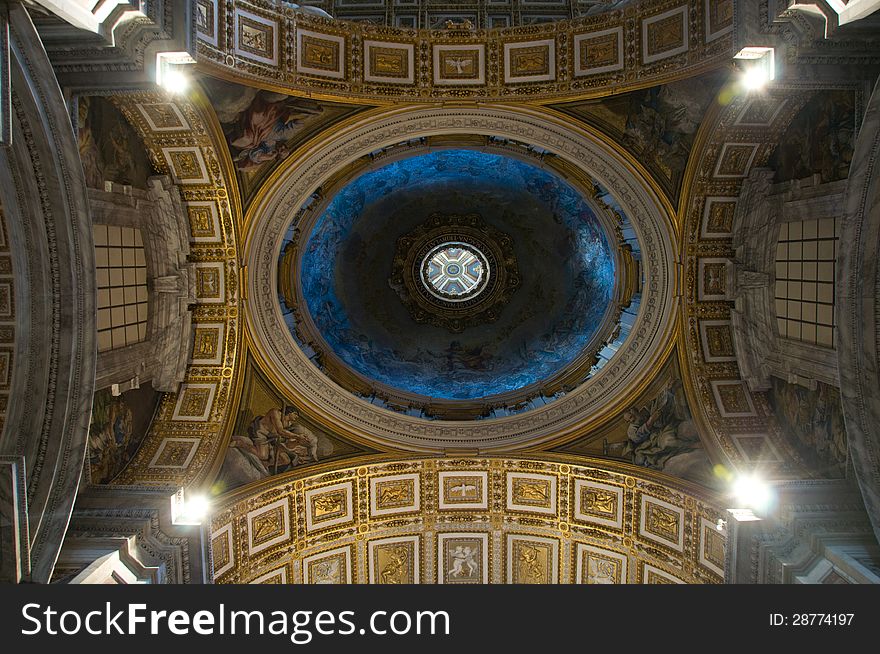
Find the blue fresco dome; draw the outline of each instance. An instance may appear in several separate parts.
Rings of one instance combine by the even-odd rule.
[[[614,308],[616,260],[606,231],[589,202],[570,184],[550,170],[508,156],[475,150],[454,149],[428,152],[392,162],[354,177],[333,196],[304,240],[300,269],[293,275],[309,315],[328,352],[360,376],[408,394],[443,400],[474,400],[519,391],[557,374],[593,345]],[[509,236],[518,265],[520,285],[492,322],[471,326],[458,333],[414,320],[388,281],[397,240],[436,213],[478,214],[485,223]],[[494,272],[475,256],[461,259],[473,274],[467,278],[459,268],[445,271],[470,287],[451,285],[452,294],[466,294]]]

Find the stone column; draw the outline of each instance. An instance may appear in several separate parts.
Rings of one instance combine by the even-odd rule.
[[[839,342],[837,354],[849,454],[876,536],[880,540],[880,422],[880,288],[880,268],[877,263],[880,252],[880,127],[880,84],[869,101],[865,117],[856,142],[843,207],[843,222],[841,230],[841,250],[836,265],[836,275],[839,282],[836,308]]]
[[[10,492],[6,483],[2,512],[10,526],[17,521],[19,534],[26,533],[29,542],[18,549],[17,574],[31,581],[48,582],[71,514],[85,460],[88,428],[93,394],[96,346],[94,249],[86,186],[78,148],[68,112],[51,65],[24,4],[12,3],[6,5],[9,19],[11,99],[10,108],[11,139],[0,150],[0,203],[8,233],[3,233],[15,289],[6,288],[6,305],[11,317],[14,342],[5,372],[10,389],[5,422],[0,437],[0,455],[23,462],[23,468],[7,469],[7,476],[24,472],[26,493]]]

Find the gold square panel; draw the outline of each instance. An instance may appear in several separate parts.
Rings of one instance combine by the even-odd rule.
[[[249,512],[247,516],[248,551],[251,556],[290,539],[289,499],[285,497],[277,501]]]
[[[507,471],[506,476],[506,506],[508,510],[513,511],[556,515],[557,506],[557,477],[553,475]]]
[[[732,289],[732,278],[733,270],[732,261],[726,258],[700,257],[698,261],[698,286],[697,293],[699,301],[722,301],[727,300]]]
[[[184,470],[188,467],[198,449],[202,438],[168,437],[161,442],[149,464],[148,468],[158,468]]]
[[[353,492],[351,480],[331,485],[308,489],[304,494],[306,514],[306,524],[307,532],[341,525],[346,523],[353,522]]]
[[[189,384],[182,384],[179,390],[172,419],[178,421],[207,421],[209,417],[216,391],[216,383],[191,383]]]
[[[622,553],[597,547],[583,543],[575,543],[575,566],[576,574],[575,579],[577,584],[627,584],[628,559],[626,555]]]
[[[755,408],[751,398],[751,394],[744,382],[737,380],[712,380],[710,383],[720,415],[725,418],[751,417],[756,415]]]
[[[766,434],[760,433],[742,433],[740,434],[730,434],[734,444],[746,462],[751,463],[780,463],[783,459]]]
[[[225,323],[194,323],[194,339],[192,355],[192,363],[202,365],[222,365],[224,352]]]
[[[643,63],[648,64],[687,52],[689,44],[688,21],[688,5],[684,5],[642,20],[642,47]]]
[[[370,513],[372,517],[378,517],[406,513],[417,512],[421,509],[420,494],[420,478],[418,473],[374,477],[370,478]]]
[[[196,297],[199,303],[208,304],[222,304],[226,302],[225,274],[224,262],[214,262],[212,263],[199,263],[195,264],[196,282]]]
[[[639,535],[643,537],[671,548],[680,552],[684,550],[684,513],[683,509],[665,501],[642,494],[640,506]]]
[[[722,147],[713,174],[714,178],[725,179],[741,179],[747,177],[757,154],[758,144],[750,143],[725,143]]]
[[[573,521],[621,529],[623,525],[623,500],[624,488],[584,479],[574,479],[573,513],[572,517]]]
[[[189,201],[186,205],[192,240],[197,243],[222,243],[222,235],[217,204],[213,201]]]
[[[749,99],[737,116],[735,123],[736,126],[747,127],[759,127],[768,128],[772,126],[784,107],[788,105],[788,100],[771,95],[759,95]]]
[[[706,197],[701,224],[701,237],[705,239],[727,239],[732,238],[737,197]]]
[[[437,584],[489,584],[489,533],[464,533],[438,533],[437,538]]]
[[[505,83],[522,83],[554,80],[556,76],[555,65],[555,39],[547,39],[538,41],[504,43]]]
[[[167,102],[159,102],[155,103],[139,103],[136,106],[146,121],[151,131],[158,132],[165,132],[186,131],[190,130],[190,125],[176,104]]]
[[[418,535],[410,535],[373,540],[368,543],[368,563],[370,583],[391,585],[414,584],[419,583],[420,561],[420,540]]]
[[[699,328],[704,360],[708,363],[736,361],[736,355],[731,324],[730,320],[699,320]]]
[[[484,471],[445,471],[438,472],[438,497],[440,510],[488,510],[488,473]]]
[[[623,47],[623,26],[610,29],[576,35],[574,39],[575,67],[574,76],[580,76],[593,75],[621,70],[624,68]]]
[[[507,534],[506,566],[506,584],[558,584],[559,562],[559,540],[523,534]]]
[[[213,565],[214,570],[212,578],[216,579],[234,567],[235,563],[232,535],[232,523],[228,523],[218,530],[213,532],[211,536],[211,546]]]
[[[656,567],[643,562],[642,569],[642,583],[650,585],[671,584],[684,584],[685,582],[670,574]]]
[[[414,44],[392,43],[377,41],[364,41],[364,80],[368,82],[401,83],[410,84],[414,83]]]
[[[12,370],[12,366],[13,354],[11,350],[4,349],[0,351],[0,388],[7,388],[10,384],[10,377]]]
[[[344,67],[345,55],[345,39],[341,36],[297,29],[297,71],[305,74],[342,79],[345,75]]]
[[[302,561],[302,578],[304,584],[352,584],[353,557],[351,544],[307,556]]]
[[[485,46],[481,44],[463,44],[459,45],[435,44],[433,48],[433,77],[435,85],[473,85],[485,83]]]
[[[711,42],[733,31],[734,9],[734,4],[733,0],[705,0],[704,11],[706,18],[706,43]]]
[[[276,21],[254,13],[236,7],[234,15],[235,24],[234,49],[236,54],[247,59],[274,66],[278,64],[279,25]]]
[[[699,558],[700,563],[714,572],[723,577],[724,575],[725,558],[726,538],[724,534],[718,530],[715,524],[701,516],[700,521]]]
[[[247,583],[254,585],[284,585],[288,583],[287,565],[264,574]]]
[[[169,168],[173,180],[176,184],[187,185],[209,184],[210,180],[201,149],[195,146],[183,146],[179,147],[166,147],[162,148],[163,155]]]
[[[0,318],[5,319],[10,319],[14,318],[15,312],[15,299],[12,284],[8,282],[0,283]]]
[[[217,5],[218,0],[197,0],[196,5],[196,26],[199,39],[206,42],[214,47],[218,47],[218,21],[219,13]]]

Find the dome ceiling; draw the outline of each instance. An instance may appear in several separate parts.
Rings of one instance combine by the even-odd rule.
[[[302,402],[302,414],[364,443],[404,445],[422,450],[448,446],[498,448],[555,439],[606,421],[638,388],[668,348],[673,331],[672,233],[664,205],[635,166],[604,142],[541,109],[498,107],[411,108],[360,117],[285,161],[248,210],[247,287],[252,309],[246,313],[255,357],[284,392]],[[472,277],[444,295],[431,282],[439,261],[448,277],[462,274],[444,266],[455,259]],[[468,263],[456,258],[460,249],[474,258]]]
[[[584,197],[555,174],[511,157],[471,150],[456,149],[430,152],[392,162],[356,178],[338,192],[317,219],[302,251],[299,287],[310,317],[331,353],[361,376],[407,393],[451,400],[470,400],[517,391],[553,376],[608,334],[615,279],[615,259],[607,233]],[[391,281],[397,241],[421,226],[453,214],[472,214],[479,223],[464,237],[458,225],[448,225],[448,239],[444,239],[442,225],[432,231],[439,242],[429,254],[444,254],[443,243],[465,242],[461,256],[474,258],[474,288],[503,276],[508,265],[518,269],[519,283],[483,322],[456,331],[455,326],[416,322]],[[515,262],[480,263],[482,241],[508,240]],[[435,265],[420,257],[410,266],[422,285],[422,266]],[[486,292],[473,296],[473,304],[462,313],[478,312]],[[450,279],[461,275],[458,258],[447,265]],[[452,281],[451,289],[464,291],[467,281]]]

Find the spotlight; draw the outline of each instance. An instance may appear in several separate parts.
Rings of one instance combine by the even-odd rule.
[[[157,54],[156,65],[156,83],[172,94],[180,94],[186,92],[190,84],[189,76],[185,72],[185,66],[194,65],[195,61],[187,52],[163,52]]]
[[[172,522],[176,525],[200,525],[205,520],[209,513],[210,509],[210,502],[206,495],[198,494],[190,495],[181,488],[171,497],[172,507]]]
[[[766,70],[761,66],[754,65],[747,68],[742,76],[742,82],[746,90],[754,92],[763,89],[770,80]]]
[[[768,508],[773,498],[771,488],[767,483],[753,475],[743,476],[737,478],[733,485],[732,491],[740,507],[748,508],[758,511],[762,511]]]
[[[190,498],[185,503],[185,513],[186,517],[199,521],[207,515],[210,504],[207,498],[202,495],[198,495]]]
[[[746,92],[756,92],[761,90],[775,78],[775,68],[774,49],[765,47],[745,47],[733,58],[741,63],[742,69],[740,84]]]
[[[185,92],[189,86],[189,78],[176,68],[172,68],[165,72],[162,79],[162,86],[168,91],[173,94],[180,94]]]

